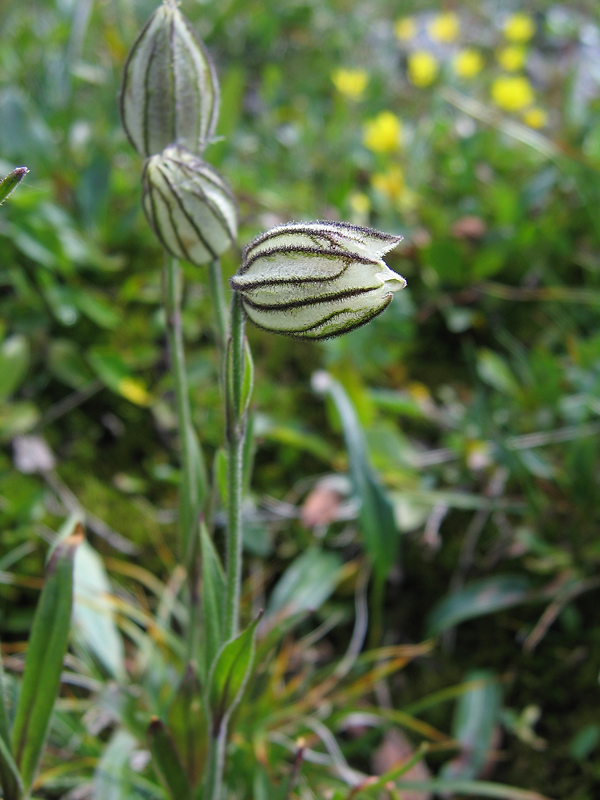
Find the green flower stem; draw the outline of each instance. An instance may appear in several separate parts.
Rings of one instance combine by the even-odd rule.
[[[209,267],[209,275],[210,293],[214,304],[217,329],[218,344],[222,350],[227,340],[227,328],[226,303],[223,283],[220,262],[218,258],[210,262]]]
[[[166,257],[166,297],[167,327],[176,397],[181,456],[180,515],[180,541],[181,559],[188,572],[188,581],[190,594],[189,621],[189,638],[190,658],[195,654],[197,607],[197,579],[196,558],[198,550],[198,523],[202,500],[206,495],[206,479],[202,454],[192,424],[185,360],[181,315],[181,273],[177,259]]]
[[[224,642],[238,635],[239,619],[239,608],[242,572],[242,536],[243,458],[246,411],[240,406],[243,388],[245,351],[244,318],[238,294],[234,291],[231,306],[229,351],[226,357],[226,374],[225,378],[228,458],[227,462],[228,507],[226,585]]]
[[[210,738],[206,777],[205,791],[202,796],[208,800],[221,800],[225,755],[225,751],[227,731],[227,725],[225,719],[220,726],[219,733]]]

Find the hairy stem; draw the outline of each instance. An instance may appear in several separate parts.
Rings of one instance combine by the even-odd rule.
[[[226,367],[227,439],[228,460],[227,471],[227,483],[228,487],[226,588],[224,642],[237,635],[239,624],[239,609],[242,569],[242,518],[243,482],[243,455],[245,432],[245,410],[241,408],[242,387],[244,376],[244,368],[245,346],[243,313],[237,293],[233,293],[231,308],[229,351]]]
[[[175,388],[181,458],[181,477],[179,514],[180,536],[180,558],[188,572],[190,604],[189,613],[189,658],[195,657],[197,614],[197,568],[196,561],[198,550],[198,521],[202,502],[206,494],[206,480],[203,457],[192,423],[185,359],[181,314],[181,275],[177,259],[166,257],[166,297],[167,327],[171,359],[172,374]]]

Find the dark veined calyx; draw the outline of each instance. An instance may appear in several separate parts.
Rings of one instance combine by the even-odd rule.
[[[187,260],[198,266],[205,264],[218,257],[236,242],[238,217],[236,201],[230,189],[216,170],[196,156],[182,148],[172,146],[146,160],[142,175],[142,206],[149,223],[164,247],[174,257]]]
[[[204,46],[173,0],[165,0],[141,30],[128,56],[123,72],[120,96],[120,109],[123,126],[131,143],[141,156],[147,157],[162,152],[169,144],[178,144],[193,153],[200,153],[213,136],[218,116],[219,88],[215,68]]]
[[[259,327],[277,333],[308,339],[323,339],[340,335],[366,323],[386,308],[395,292],[407,286],[405,279],[390,269],[381,257],[396,246],[403,238],[346,223],[326,221],[322,222],[290,223],[275,227],[255,239],[245,250],[242,265],[230,282],[231,287],[239,293],[247,317]]]

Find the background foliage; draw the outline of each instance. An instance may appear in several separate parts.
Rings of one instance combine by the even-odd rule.
[[[600,784],[598,690],[600,624],[597,620],[600,503],[598,499],[600,240],[600,32],[594,4],[435,4],[232,0],[224,3],[188,3],[184,8],[216,59],[223,92],[218,141],[210,145],[210,160],[226,176],[241,202],[241,245],[268,226],[291,219],[340,218],[405,235],[388,262],[409,284],[376,322],[341,339],[314,346],[250,331],[257,373],[253,406],[256,469],[247,505],[247,606],[300,611],[319,610],[300,630],[307,635],[319,622],[336,627],[295,657],[323,664],[343,655],[354,624],[353,597],[364,551],[385,568],[380,588],[385,612],[372,595],[371,622],[385,645],[414,644],[439,635],[437,648],[387,684],[389,703],[404,708],[483,669],[499,678],[502,691],[493,722],[499,733],[476,772],[556,797],[593,798]],[[126,648],[113,624],[76,618],[71,667],[86,689],[65,689],[43,790],[60,795],[70,787],[52,768],[67,751],[94,764],[123,760],[136,746],[132,733],[97,722],[111,705],[109,679],[143,680],[138,639],[150,613],[176,614],[174,531],[178,467],[164,322],[160,308],[162,255],[139,210],[139,163],[120,129],[116,99],[123,58],[154,2],[49,0],[32,4],[3,3],[0,21],[0,175],[22,162],[32,171],[0,213],[0,518],[0,636],[14,674],[30,627],[48,540],[69,512],[85,513],[92,549],[87,554],[98,587],[108,578],[95,552],[103,555]],[[211,302],[204,273],[186,265],[185,329],[196,426],[212,457],[222,440]],[[375,539],[382,531],[354,501],[359,469],[365,469],[377,515],[384,506],[393,516],[383,556]],[[344,742],[346,756],[366,769],[384,734],[379,731]],[[422,719],[460,738],[460,712],[452,723],[452,703],[435,703]],[[525,11],[534,27],[521,41],[504,26],[512,13]],[[310,383],[316,369],[326,369],[335,380],[322,398]],[[158,707],[174,663],[165,657],[163,681],[146,688]],[[521,65],[509,71],[501,53],[508,46],[520,49]],[[226,256],[226,273],[235,272],[240,254]],[[103,706],[88,700],[104,682]],[[265,717],[280,700],[265,693]],[[67,714],[86,706],[87,724]],[[456,60],[466,50],[478,52],[479,60]],[[87,778],[99,782],[104,772],[88,767]],[[131,773],[139,794],[144,769]]]

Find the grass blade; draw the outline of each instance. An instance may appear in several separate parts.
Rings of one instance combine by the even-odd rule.
[[[59,685],[64,656],[67,646],[72,605],[73,565],[76,549],[83,540],[83,529],[78,522],[72,534],[58,544],[48,564],[44,586],[37,605],[30,636],[24,674],[11,737],[12,751],[26,791],[31,785],[39,762]]]

